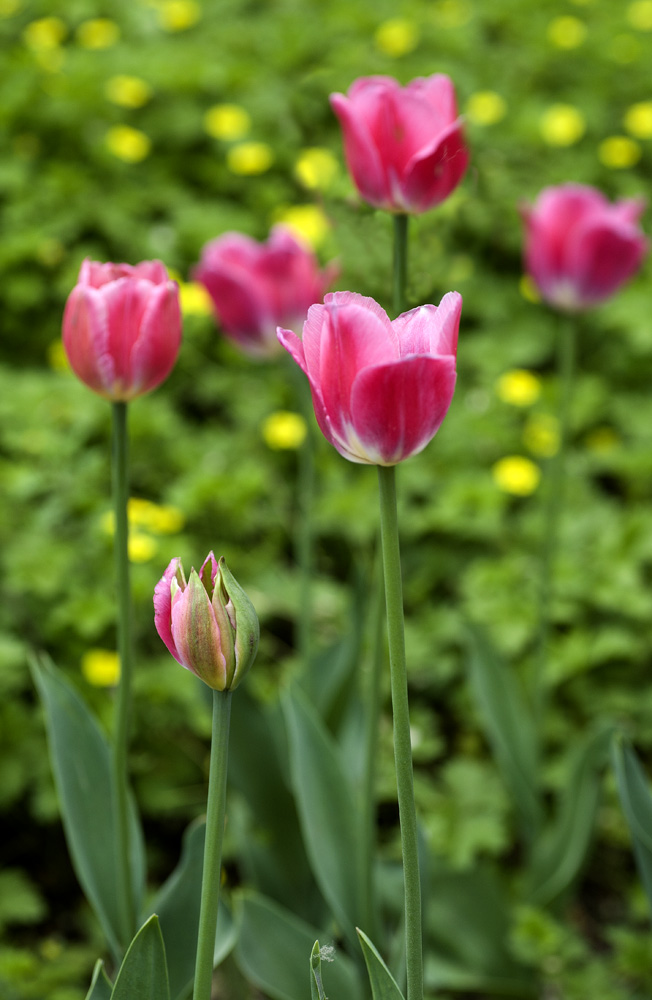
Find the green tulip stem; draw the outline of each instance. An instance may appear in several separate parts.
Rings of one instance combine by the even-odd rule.
[[[407,1000],[423,1000],[422,920],[417,828],[413,781],[413,772],[404,630],[402,586],[394,467],[378,466],[379,480],[381,531],[386,601],[393,721],[394,746],[404,878],[407,985]]]
[[[405,214],[397,214],[393,215],[394,231],[393,283],[393,309],[395,316],[405,311],[406,303],[407,270],[408,248],[408,230],[409,216]]]
[[[213,690],[212,734],[206,824],[206,831],[201,896],[200,914],[193,994],[193,1000],[211,1000],[215,942],[219,902],[223,834],[224,830],[231,702],[232,692]]]
[[[128,460],[127,403],[115,401],[112,405],[112,472],[115,528],[114,549],[117,598],[118,603],[117,640],[120,668],[120,677],[115,708],[112,754],[117,876],[121,909],[122,945],[126,949],[136,930],[129,857],[128,789],[127,756],[131,699],[132,665],[131,602],[128,542],[128,515],[127,508],[129,495]]]

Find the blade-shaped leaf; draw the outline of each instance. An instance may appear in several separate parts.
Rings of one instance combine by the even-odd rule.
[[[103,961],[98,959],[95,965],[89,990],[86,996],[85,1000],[111,1000],[112,985],[106,974]]]
[[[296,691],[285,696],[284,705],[289,740],[291,771],[306,848],[317,883],[347,937],[355,941],[355,925],[360,922],[360,877],[357,811],[351,788],[338,751],[330,735],[303,695]]]
[[[622,736],[618,735],[612,742],[612,755],[621,805],[631,834],[633,848],[639,873],[652,910],[652,795],[646,775],[633,748]]]
[[[538,795],[537,752],[535,739],[536,727],[515,674],[501,658],[482,629],[475,625],[469,625],[468,632],[470,651],[470,679],[487,735],[506,783],[510,789],[527,834],[532,837],[541,825],[542,813]]]
[[[169,988],[164,945],[157,916],[151,916],[140,929],[132,941],[120,968],[111,996],[111,1000],[170,1000]]]
[[[257,893],[248,891],[238,893],[235,898],[235,910],[238,938],[234,954],[240,970],[249,981],[274,1000],[305,1000],[307,991],[305,963],[305,955],[311,953],[315,940],[322,937],[315,929],[281,907]],[[354,963],[339,951],[323,969],[324,986],[327,997],[337,1000],[362,1000],[362,984]]]
[[[178,865],[156,894],[148,910],[148,914],[157,914],[165,946],[171,998],[175,1000],[186,997],[191,989],[194,974],[198,935],[205,834],[206,823],[203,819],[194,823],[185,831],[181,857]],[[214,962],[216,966],[229,954],[235,943],[235,928],[226,907],[220,899],[215,947]]]
[[[314,945],[310,957],[310,978],[311,1000],[327,1000],[323,984],[321,970],[321,953],[318,939]]]
[[[357,929],[358,935],[367,967],[372,992],[373,1000],[404,1000],[402,993],[382,958],[369,938],[361,930]]]
[[[53,664],[32,660],[32,672],[44,707],[53,770],[61,808],[63,825],[73,866],[83,890],[96,913],[112,950],[118,955],[128,943],[121,931],[121,917],[115,849],[112,774],[109,745],[84,702]],[[139,910],[144,883],[144,852],[141,830],[134,804],[131,800],[130,833],[132,883],[136,905]]]

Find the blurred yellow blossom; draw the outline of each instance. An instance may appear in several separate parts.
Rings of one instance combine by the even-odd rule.
[[[541,302],[541,297],[534,281],[528,274],[523,274],[519,281],[519,290],[524,299],[532,303],[537,304]]]
[[[60,372],[70,371],[70,366],[61,339],[58,339],[51,342],[47,349],[47,358],[49,366],[55,371]]]
[[[396,59],[414,50],[419,42],[419,29],[415,22],[400,18],[393,18],[384,22],[377,28],[374,37],[377,48],[386,55]]]
[[[636,0],[627,7],[627,18],[630,24],[636,29],[642,31],[652,31],[652,0]]]
[[[640,160],[642,153],[640,145],[634,140],[625,136],[611,136],[601,142],[598,151],[598,156],[601,163],[606,166],[615,169],[624,169],[632,166]]]
[[[321,208],[316,205],[309,204],[292,206],[282,209],[275,213],[274,221],[283,223],[312,247],[316,248],[322,244],[328,234],[330,227],[329,220]]]
[[[526,496],[532,494],[539,486],[541,475],[539,467],[529,459],[521,456],[508,456],[495,463],[492,469],[492,474],[495,484],[504,492],[519,496]]]
[[[94,18],[80,24],[76,32],[77,41],[82,47],[93,50],[101,50],[109,48],[116,44],[120,37],[120,30],[118,25],[113,21],[107,18]]]
[[[614,61],[620,64],[625,65],[633,63],[640,57],[642,49],[640,41],[632,35],[623,33],[614,36],[607,50],[608,56]]]
[[[183,512],[178,508],[172,505],[160,505],[143,498],[131,497],[128,502],[127,512],[130,528],[143,529],[159,534],[175,534],[184,528],[185,520]],[[100,522],[101,528],[104,533],[110,536],[114,535],[114,511],[108,510],[102,516]]]
[[[539,379],[533,372],[523,369],[513,369],[501,374],[496,383],[496,392],[501,401],[515,406],[524,407],[530,406],[539,398],[541,391],[541,384]]]
[[[559,421],[555,416],[543,413],[531,415],[526,424],[523,433],[523,441],[528,450],[538,456],[549,458],[556,454],[560,445],[560,436]]]
[[[472,16],[472,8],[468,0],[439,0],[431,6],[433,21],[440,27],[445,28],[452,28],[461,27],[467,24],[470,20]]]
[[[318,147],[311,147],[302,151],[295,164],[295,173],[300,182],[307,188],[313,190],[326,190],[337,175],[339,168],[338,160],[329,149]]]
[[[249,132],[251,125],[250,115],[245,109],[235,104],[224,103],[212,106],[204,114],[204,130],[214,138],[225,140],[236,140],[241,138]]]
[[[548,40],[557,47],[563,49],[573,49],[579,47],[584,40],[587,32],[586,24],[578,18],[570,15],[563,15],[555,18],[549,23],[547,33]]]
[[[230,148],[227,153],[227,166],[233,173],[246,176],[251,176],[265,173],[271,166],[275,157],[271,148],[267,143],[253,141],[241,143]]]
[[[540,119],[540,129],[544,141],[550,145],[563,147],[571,145],[578,141],[584,134],[586,126],[584,117],[580,111],[572,105],[556,104],[546,110]]]
[[[184,315],[194,315],[203,316],[212,315],[213,309],[211,298],[204,286],[197,282],[182,282],[179,282],[179,292],[181,308]]]
[[[267,446],[274,450],[289,449],[298,449],[306,438],[307,430],[307,425],[303,416],[297,413],[288,411],[277,411],[266,418],[262,426],[262,434]]]
[[[475,124],[482,125],[492,125],[503,119],[506,115],[507,107],[504,97],[493,91],[478,91],[470,96],[466,106],[466,114],[469,120]]]
[[[587,434],[585,440],[586,447],[591,451],[597,454],[605,454],[614,450],[621,442],[621,438],[614,429],[608,426],[604,426],[595,429]]]
[[[121,125],[110,128],[105,135],[105,142],[110,152],[118,158],[126,162],[133,163],[139,162],[147,157],[151,149],[151,141],[145,133],[130,126]]]
[[[128,542],[128,553],[130,561],[134,563],[146,562],[152,559],[157,552],[159,547],[158,542],[151,535],[143,533],[139,531],[130,531]]]
[[[91,685],[101,687],[111,687],[117,685],[120,678],[120,661],[118,652],[100,648],[94,648],[89,650],[82,656],[81,665],[82,674]]]
[[[193,26],[201,19],[202,14],[201,5],[194,0],[162,0],[157,6],[158,19],[161,26],[164,30],[171,32],[183,31]]]
[[[5,18],[13,16],[20,8],[21,4],[21,0],[0,0],[0,17],[5,17]]]
[[[56,49],[67,35],[67,27],[64,21],[58,17],[52,16],[43,18],[30,22],[23,31],[23,38],[27,46],[34,52],[44,52]]]
[[[644,101],[633,104],[629,107],[624,117],[624,123],[625,127],[630,134],[640,139],[652,138],[652,101]]]
[[[106,81],[104,91],[108,100],[122,107],[139,108],[148,102],[152,95],[152,88],[146,81],[138,77],[125,75],[116,75]]]

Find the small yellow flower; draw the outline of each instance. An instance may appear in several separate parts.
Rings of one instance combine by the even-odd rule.
[[[202,13],[200,5],[194,0],[162,0],[157,6],[158,17],[161,27],[168,32],[176,32],[186,30],[194,25],[201,19]]]
[[[132,108],[140,108],[152,98],[152,88],[146,81],[138,77],[125,75],[116,75],[107,80],[104,89],[105,95],[109,101],[123,107]]]
[[[185,520],[183,512],[178,508],[172,505],[160,505],[146,499],[137,497],[129,497],[127,512],[130,530],[135,529],[136,536],[141,529],[158,534],[175,534],[184,528]],[[100,526],[103,533],[109,536],[113,536],[115,531],[114,511],[110,510],[104,513],[100,520]]]
[[[227,154],[227,166],[235,174],[246,176],[258,175],[267,171],[273,163],[274,155],[270,146],[265,143],[252,141],[241,143],[230,148]]]
[[[225,103],[212,106],[204,114],[204,130],[214,138],[230,141],[237,140],[245,136],[250,131],[251,123],[250,116],[246,110],[238,105]]]
[[[0,17],[7,18],[13,16],[20,8],[21,4],[21,0],[0,0]]]
[[[632,35],[623,33],[615,35],[607,51],[607,55],[614,61],[620,64],[625,65],[631,64],[640,58],[642,49],[640,41]]]
[[[635,0],[635,2],[631,3],[627,9],[627,18],[632,27],[640,31],[652,31],[652,0]]]
[[[548,458],[553,456],[558,452],[560,444],[560,432],[558,419],[550,414],[532,414],[527,422],[523,432],[523,441],[528,450],[538,456]]]
[[[624,123],[625,127],[630,134],[640,139],[652,138],[652,101],[645,101],[633,104],[628,109],[624,117]]]
[[[338,173],[339,164],[337,159],[329,149],[317,147],[312,147],[304,150],[297,159],[295,166],[295,174],[302,185],[311,190],[324,190],[328,189]]]
[[[204,286],[197,282],[179,282],[179,289],[180,302],[183,315],[209,316],[213,314],[213,308],[211,299],[207,291]]]
[[[128,542],[128,553],[130,561],[136,563],[146,562],[152,559],[158,550],[158,542],[151,536],[138,531],[132,532],[130,530]]]
[[[611,427],[605,426],[594,429],[585,437],[585,443],[588,450],[597,454],[606,454],[616,449],[621,442],[619,435]]]
[[[330,229],[330,224],[328,218],[319,206],[307,204],[308,205],[298,205],[279,210],[274,217],[274,221],[282,223],[289,227],[296,235],[307,243],[314,249],[323,243]]]
[[[472,6],[465,0],[437,0],[432,9],[433,19],[438,26],[444,28],[455,28],[464,26],[469,22],[472,16]]]
[[[307,425],[305,419],[300,414],[288,411],[277,411],[265,419],[262,426],[262,434],[267,446],[274,450],[295,449],[300,447],[306,437],[307,431]]]
[[[471,95],[466,106],[466,113],[469,120],[475,124],[485,126],[495,124],[505,117],[507,110],[507,106],[503,97],[496,92],[487,90],[477,92]]]
[[[374,38],[377,48],[386,55],[393,58],[398,58],[414,50],[419,42],[419,30],[417,25],[412,21],[399,18],[393,18],[382,23],[375,32]]]
[[[504,492],[519,496],[528,496],[536,490],[540,482],[541,474],[539,467],[529,459],[521,456],[508,456],[495,463],[492,469],[492,474],[495,484]]]
[[[625,136],[610,136],[599,145],[598,156],[602,164],[613,169],[623,169],[633,166],[640,160],[642,153],[640,145],[634,140]]]
[[[527,273],[521,276],[519,283],[519,290],[524,299],[532,303],[537,304],[541,302],[541,297],[534,281]]]
[[[23,31],[23,38],[28,48],[35,52],[45,52],[57,49],[67,34],[67,28],[65,23],[62,19],[53,16],[43,18],[30,22]]]
[[[110,650],[98,648],[88,650],[83,656],[81,663],[82,674],[91,685],[101,687],[111,687],[116,686],[120,678],[120,660],[117,652]]]
[[[539,398],[541,391],[541,383],[538,377],[530,371],[523,369],[512,369],[500,376],[496,383],[496,392],[501,401],[515,406],[524,407],[530,406]]]
[[[151,141],[145,133],[130,126],[122,125],[110,128],[107,132],[105,138],[106,145],[110,152],[118,158],[129,163],[138,163],[147,157],[151,149]]]
[[[103,50],[114,46],[120,38],[120,28],[115,22],[107,18],[89,19],[78,26],[76,33],[77,42],[83,47],[91,50]]]
[[[49,344],[47,351],[47,358],[49,366],[55,371],[60,372],[65,372],[70,371],[70,366],[61,340],[57,339]]]
[[[584,117],[578,109],[570,105],[556,104],[547,109],[540,120],[540,129],[544,141],[550,145],[562,147],[571,145],[581,139],[585,132],[586,126]]]
[[[579,47],[584,41],[587,31],[585,23],[578,18],[570,15],[555,17],[548,25],[547,36],[549,41],[558,48],[569,50]]]

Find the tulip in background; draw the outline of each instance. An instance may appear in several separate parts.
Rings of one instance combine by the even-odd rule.
[[[543,299],[553,307],[568,312],[585,310],[606,300],[637,272],[648,249],[648,241],[638,226],[638,221],[646,205],[645,198],[624,199],[611,204],[601,192],[591,187],[567,182],[557,187],[546,188],[539,195],[533,206],[522,209],[526,232],[524,257],[526,270],[534,281]]]
[[[298,327],[303,321],[310,306],[321,301],[336,274],[336,267],[331,264],[321,271],[315,255],[284,226],[275,226],[266,242],[260,243],[248,236],[234,232],[225,234],[204,246],[200,261],[193,274],[194,279],[204,285],[211,297],[219,321],[226,335],[249,355],[261,357],[271,356],[278,352],[276,326]]]
[[[436,74],[426,78],[417,78],[404,87],[391,77],[375,76],[357,79],[351,86],[346,96],[335,92],[329,99],[342,127],[347,165],[361,196],[373,206],[393,212],[418,214],[428,210],[446,199],[460,182],[467,168],[469,156],[463,137],[461,120],[458,116],[453,82],[446,75]]]

